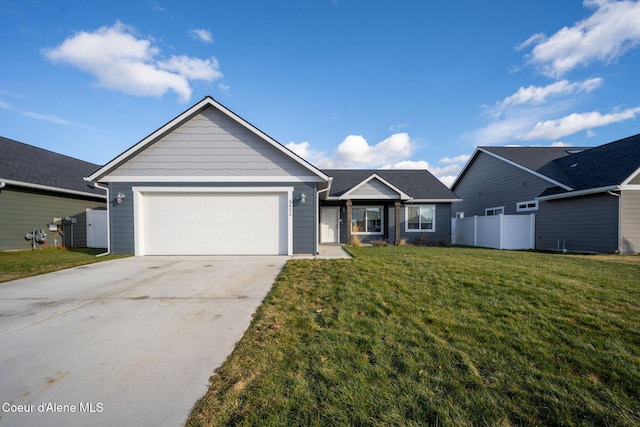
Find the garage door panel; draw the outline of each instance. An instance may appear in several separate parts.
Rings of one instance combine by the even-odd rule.
[[[149,192],[142,195],[143,204],[141,221],[143,230],[142,234],[144,253],[150,255],[215,255],[238,254],[288,254],[288,240],[287,193],[175,193]]]

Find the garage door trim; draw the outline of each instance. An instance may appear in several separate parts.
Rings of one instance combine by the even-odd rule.
[[[143,198],[146,193],[209,193],[213,194],[218,193],[235,193],[239,194],[262,193],[278,193],[287,195],[287,253],[290,257],[293,253],[293,187],[150,187],[143,186],[132,188],[133,194],[134,222],[134,244],[136,256],[145,256],[144,237],[144,207]]]

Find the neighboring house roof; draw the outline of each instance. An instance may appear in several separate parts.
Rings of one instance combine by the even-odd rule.
[[[485,153],[522,169],[552,183],[539,197],[546,198],[553,198],[573,196],[619,188],[640,173],[640,134],[595,147],[478,147],[457,178],[452,186],[454,191],[464,175],[479,153]]]
[[[189,120],[207,108],[213,107],[233,120],[249,131],[280,151],[311,172],[314,177],[321,181],[325,181],[329,178],[320,170],[257,128],[216,101],[211,96],[207,96],[184,112],[145,138],[115,158],[86,178],[88,181],[98,182],[121,165],[143,150],[174,130],[176,128]]]
[[[327,169],[323,172],[331,178],[327,199],[349,199],[349,193],[356,190],[367,182],[376,179],[391,189],[398,192],[399,198],[404,200],[453,202],[460,199],[440,181],[426,170],[368,169]]]
[[[575,191],[601,187],[622,185],[628,180],[640,172],[640,134],[599,146],[559,159],[555,162],[569,178]]]
[[[97,169],[98,165],[56,153],[6,138],[0,136],[0,183],[6,184],[77,195],[106,198],[105,191],[89,186],[83,177]]]

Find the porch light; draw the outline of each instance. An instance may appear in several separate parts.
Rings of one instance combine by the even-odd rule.
[[[122,200],[126,198],[125,194],[118,192],[116,198],[117,203],[119,204],[123,201]]]
[[[306,195],[303,193],[302,192],[299,198],[299,200],[301,204],[305,204],[306,202]]]

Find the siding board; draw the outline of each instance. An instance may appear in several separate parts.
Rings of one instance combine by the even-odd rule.
[[[475,161],[470,165],[465,174],[456,186],[455,193],[463,200],[459,202],[453,202],[453,213],[463,211],[466,217],[477,215],[484,216],[486,208],[505,206],[504,214],[509,215],[521,214],[516,210],[516,203],[531,200],[540,195],[545,189],[554,186],[549,182],[535,176],[519,168],[479,151]],[[522,212],[528,214],[532,212]]]
[[[620,208],[621,210],[621,227],[620,248],[621,253],[636,253],[640,252],[640,191],[636,190],[627,190],[621,192]]]
[[[109,176],[140,176],[142,181],[144,176],[264,176],[285,177],[308,176],[310,172],[302,165],[217,109],[209,107],[140,152],[113,171]]]

